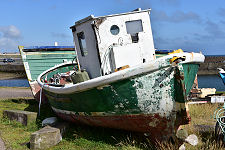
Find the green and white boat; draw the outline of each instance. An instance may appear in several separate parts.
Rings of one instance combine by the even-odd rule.
[[[200,63],[204,62],[204,55],[197,53],[187,53],[180,50],[162,57],[156,58],[149,16],[150,10],[142,10],[138,9],[131,12],[119,14],[98,17],[90,16],[81,20],[76,22],[71,28],[73,33],[77,58],[78,66],[71,63],[64,63],[51,68],[41,73],[37,80],[39,84],[43,89],[43,93],[47,96],[51,106],[57,115],[63,119],[78,123],[83,123],[89,125],[120,129],[143,133],[147,133],[152,140],[163,140],[174,136],[176,131],[180,125],[189,123],[190,119],[185,103],[195,78]]]

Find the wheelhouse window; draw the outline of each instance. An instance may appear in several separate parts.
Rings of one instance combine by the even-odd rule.
[[[115,35],[119,34],[120,30],[118,26],[116,25],[112,25],[110,29],[111,34]]]
[[[82,56],[86,56],[88,53],[87,54],[87,49],[85,37],[84,32],[80,32],[78,33],[77,34],[78,40],[81,53]]]
[[[139,38],[138,33],[143,31],[142,20],[132,20],[134,21],[129,21],[125,22],[127,31],[127,33],[131,35],[131,38],[133,43],[137,43],[139,40]]]

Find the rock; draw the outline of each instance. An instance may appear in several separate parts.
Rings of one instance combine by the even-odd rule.
[[[185,140],[185,142],[186,142],[194,146],[198,144],[198,139],[196,135],[192,134],[188,136]]]
[[[178,136],[176,137],[184,141],[188,136],[188,134],[186,130],[184,129],[181,129],[177,130],[176,136]]]
[[[182,144],[179,148],[179,150],[185,150],[185,144]]]
[[[45,125],[54,126],[57,122],[57,118],[55,117],[49,117],[51,118],[47,118],[42,121],[42,126],[47,126]]]
[[[30,149],[34,150],[39,149],[46,149],[51,147],[59,143],[62,139],[62,137],[60,133],[60,130],[56,128],[48,126],[47,126],[43,128],[38,131],[35,132],[31,134],[30,141]]]
[[[19,110],[4,110],[3,112],[3,116],[9,118],[10,120],[14,120],[19,122],[26,126],[34,122],[36,122],[37,114],[36,112],[32,112]]]

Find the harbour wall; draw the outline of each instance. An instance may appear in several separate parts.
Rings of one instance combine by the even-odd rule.
[[[204,63],[200,65],[199,72],[198,70],[198,75],[213,75],[218,74],[218,69],[216,68],[221,68],[225,69],[225,56],[206,56],[205,59]]]
[[[21,73],[25,73],[24,67],[22,62],[20,54],[16,53],[18,54],[0,54],[0,72],[6,72]],[[7,62],[3,62],[4,59],[7,59],[10,58],[14,60],[14,62],[9,63]]]
[[[24,67],[23,65],[19,65],[9,64],[3,64],[5,65],[0,65],[0,72],[5,72],[20,73],[24,73],[25,72]]]
[[[3,72],[25,72],[23,64],[21,58],[20,54],[0,54],[0,71]],[[207,56],[205,57],[205,61],[202,65],[201,63],[198,73],[198,75],[211,75],[218,74],[218,72],[217,68],[224,68],[225,70],[225,56]],[[9,63],[3,63],[3,59],[6,58],[11,58],[15,60],[15,62]]]

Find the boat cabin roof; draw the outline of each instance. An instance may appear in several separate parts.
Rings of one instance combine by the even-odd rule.
[[[30,46],[28,47],[24,47],[23,50],[25,52],[29,52],[38,51],[36,50],[41,51],[54,51],[58,50],[63,51],[63,50],[68,51],[74,51],[75,49],[75,47],[73,46]]]
[[[114,14],[102,16],[95,17],[94,15],[91,15],[87,17],[75,22],[75,25],[74,25],[70,27],[71,29],[77,25],[81,24],[93,19],[101,18],[112,17],[126,15],[138,13],[145,12],[150,12],[151,9],[142,10],[139,8],[137,9],[136,9],[130,12],[122,13],[118,14]]]

